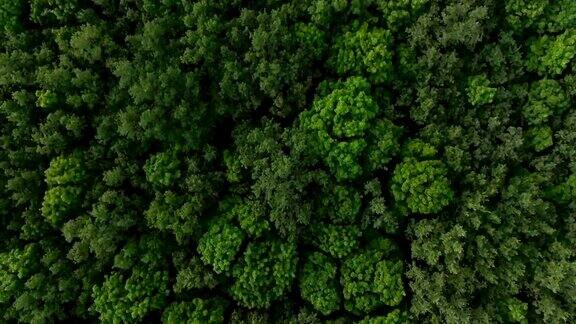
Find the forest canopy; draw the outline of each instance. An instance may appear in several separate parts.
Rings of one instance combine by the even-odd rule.
[[[372,323],[576,323],[576,0],[555,0],[0,0],[0,322],[45,323]]]

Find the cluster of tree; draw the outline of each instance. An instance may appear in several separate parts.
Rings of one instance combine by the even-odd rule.
[[[181,323],[350,323],[572,323],[576,321],[576,43],[576,2],[571,0],[193,0],[0,0],[0,307],[0,321],[38,323],[66,321],[119,323],[150,322]]]

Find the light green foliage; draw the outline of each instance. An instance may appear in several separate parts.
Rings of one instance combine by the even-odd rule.
[[[506,320],[511,322],[518,323],[527,323],[527,317],[526,319],[528,305],[516,298],[510,298],[504,301],[501,305],[502,311],[505,315]]]
[[[377,105],[369,94],[369,85],[363,78],[351,78],[344,83],[336,85],[336,89],[326,96],[315,100],[311,111],[303,113],[301,117],[303,127],[313,132],[315,149],[316,153],[322,156],[335,175],[341,179],[353,178],[359,176],[362,170],[358,160],[362,151],[366,146],[365,140],[356,138],[364,133],[368,128],[368,122],[376,116],[378,109]]]
[[[385,167],[391,159],[394,156],[398,153],[400,146],[398,142],[403,129],[395,125],[389,120],[385,119],[381,119],[371,126],[368,132],[367,161],[367,167],[369,171],[374,171],[379,170]]]
[[[516,31],[523,31],[523,29],[535,28],[540,32],[558,32],[574,26],[576,19],[576,7],[572,1],[568,0],[512,0],[506,2],[507,21]]]
[[[348,138],[362,135],[367,128],[369,123],[376,115],[378,111],[378,107],[376,103],[370,95],[370,86],[363,78],[350,78],[345,83],[336,85],[334,90],[326,97],[319,100],[314,109],[319,112],[318,118],[323,119],[324,115],[331,116],[333,119],[332,131],[334,136]],[[329,110],[334,109],[334,111]]]
[[[158,238],[147,237],[143,236],[140,241],[129,241],[120,253],[115,256],[114,265],[115,271],[106,277],[102,284],[93,286],[92,295],[94,302],[92,309],[97,312],[101,321],[114,323],[140,321],[151,311],[160,310],[164,308],[167,300],[169,279],[163,254],[166,247]]]
[[[165,296],[168,282],[168,274],[165,272],[156,272],[145,269],[137,269],[127,278],[121,274],[115,273],[105,279],[104,284],[100,287],[95,287],[93,291],[94,303],[94,310],[99,313],[99,319],[102,321],[115,323],[136,321],[140,320],[151,310],[160,309],[164,306],[165,300]]]
[[[515,29],[526,28],[538,22],[538,21],[545,13],[550,1],[546,0],[542,1],[538,0],[512,0],[506,2],[506,10],[507,14],[506,19],[509,24]]]
[[[49,186],[68,185],[80,185],[87,179],[85,165],[81,158],[79,152],[70,156],[59,156],[51,161],[49,167],[45,172],[46,178],[46,182]]]
[[[543,79],[531,85],[529,94],[528,103],[524,106],[522,111],[523,115],[530,124],[538,125],[546,122],[550,116],[561,113],[570,105],[570,101],[562,87],[557,81],[549,79]]]
[[[236,205],[231,211],[237,218],[241,229],[245,231],[249,235],[255,237],[259,237],[266,231],[270,228],[269,223],[265,217],[264,212],[262,207],[256,203],[252,201],[248,201],[244,203]]]
[[[310,234],[314,244],[321,250],[336,258],[341,258],[346,256],[356,249],[358,245],[358,241],[361,233],[359,228],[354,225],[343,225],[323,224],[321,223],[310,227]]]
[[[325,25],[334,19],[336,14],[341,14],[347,9],[348,3],[347,1],[339,0],[312,0],[310,4],[307,9],[310,14],[312,20],[317,24],[321,25]]]
[[[465,321],[472,322],[475,315],[457,305],[463,302],[466,308],[470,295],[480,291],[479,286],[489,282],[497,284],[498,288],[488,293],[498,300],[496,313],[488,312],[481,315],[507,322],[517,320],[523,316],[522,304],[510,301],[523,287],[530,286],[538,290],[543,288],[527,270],[539,268],[543,261],[534,258],[544,252],[528,249],[528,245],[520,241],[520,237],[546,237],[555,231],[550,226],[557,217],[550,203],[542,198],[542,192],[540,188],[546,181],[540,174],[523,172],[520,176],[516,176],[503,183],[500,175],[489,181],[481,188],[483,196],[493,188],[505,185],[500,194],[501,200],[496,210],[492,211],[493,206],[484,206],[478,203],[479,194],[465,201],[467,206],[460,216],[474,219],[469,226],[464,222],[452,224],[436,220],[425,220],[418,222],[413,229],[416,236],[412,245],[412,255],[418,260],[426,262],[429,266],[419,266],[415,264],[408,274],[411,279],[413,291],[417,291],[412,309],[418,314],[431,307],[439,307],[443,310],[439,317],[447,318],[449,322]],[[422,291],[440,291],[444,290],[439,299],[421,295]],[[507,260],[506,264],[500,266],[501,271],[493,271],[485,265],[498,264]],[[494,236],[488,237],[483,235],[484,231],[492,231],[497,228],[504,229]],[[446,292],[457,288],[458,294],[449,299],[445,299]],[[563,318],[562,309],[556,309],[557,313],[555,319]],[[538,303],[534,306],[543,310],[549,308]],[[470,234],[479,228],[483,228],[479,234]],[[560,293],[552,299],[562,298]],[[481,219],[485,219],[487,223],[477,222]],[[531,261],[522,259],[527,256]],[[526,280],[532,282],[526,286]],[[472,260],[472,265],[466,266]]]
[[[168,324],[191,323],[202,323],[213,324],[224,323],[225,310],[226,306],[226,301],[219,299],[204,299],[196,298],[189,302],[173,303],[167,307],[162,316],[162,322]]]
[[[359,322],[361,324],[404,324],[411,323],[407,313],[397,309],[388,313],[387,315],[383,316],[372,317],[368,317]]]
[[[370,86],[364,78],[353,77],[343,82],[321,85],[320,93],[328,93],[319,97],[314,101],[312,109],[301,114],[300,120],[303,128],[310,133],[313,141],[309,150],[322,158],[337,178],[341,180],[354,179],[362,174],[362,160],[368,146],[365,137],[372,132],[371,128],[375,126],[374,135],[384,135],[377,142],[370,146],[370,160],[375,167],[382,167],[395,152],[395,143],[398,133],[397,128],[390,122],[383,122],[379,124],[376,118],[379,108],[375,101],[370,95]]]
[[[194,206],[192,202],[187,202],[187,196],[180,196],[171,191],[167,191],[163,193],[158,193],[144,214],[149,226],[161,230],[168,230],[174,233],[178,240],[182,240],[187,237],[196,233],[200,230],[197,217]]]
[[[410,15],[412,10],[417,10],[419,6],[428,1],[426,0],[421,1],[401,0],[376,0],[375,2],[385,18],[388,25],[393,31],[397,31],[401,27],[410,19]]]
[[[402,278],[402,274],[404,271],[403,261],[399,260],[392,261],[388,260],[385,260],[378,263],[374,274],[374,292],[378,293],[385,304],[393,306],[398,305],[404,297],[405,295]]]
[[[401,204],[405,204],[409,208],[411,212],[428,214],[438,212],[452,201],[454,195],[447,177],[447,171],[443,163],[438,160],[419,161],[413,158],[408,158],[398,165],[394,171],[392,179],[391,188],[393,194],[396,201]]]
[[[392,43],[392,34],[387,30],[369,27],[368,23],[355,23],[351,29],[345,32],[337,38],[333,53],[328,63],[331,66],[341,75],[348,75],[351,73],[364,76],[377,83],[388,82],[393,78],[392,53],[391,49]]]
[[[565,32],[557,36],[551,36],[545,35],[535,40],[531,45],[529,55],[528,54],[526,65],[529,70],[538,72],[541,75],[549,75],[554,76],[562,73],[576,54],[576,29],[567,29]]]
[[[102,60],[105,51],[113,46],[112,40],[104,34],[103,27],[91,25],[84,26],[70,37],[70,43],[69,48],[65,46],[64,50],[69,50],[72,55],[77,58],[85,61],[89,64],[93,64],[98,61]]]
[[[284,294],[291,286],[295,276],[296,270],[297,258],[295,248],[293,244],[276,241],[265,241],[267,242],[250,243],[241,257],[239,263],[234,266],[233,271],[234,283],[231,287],[232,296],[241,304],[249,308],[262,308],[267,307],[274,301]]]
[[[175,182],[181,175],[179,168],[180,164],[175,154],[168,152],[163,152],[151,156],[146,162],[144,169],[146,175],[146,179],[155,186],[162,187],[168,187],[175,184]]]
[[[83,185],[87,177],[85,165],[81,157],[81,152],[78,151],[69,156],[60,156],[52,160],[49,167],[45,172],[45,180],[49,187],[44,196],[41,210],[42,214],[52,225],[59,226],[69,219],[77,209],[81,206],[84,192],[80,186]]]
[[[46,109],[55,107],[59,102],[58,95],[50,90],[39,90],[36,92],[37,100],[37,105],[42,108]]]
[[[229,270],[232,262],[238,252],[241,245],[244,239],[245,235],[242,230],[233,225],[228,223],[225,221],[218,221],[211,225],[208,231],[199,239],[198,250],[204,262],[212,266],[216,273],[220,273]]]
[[[470,77],[468,81],[468,87],[467,89],[468,99],[471,104],[475,106],[488,104],[493,102],[497,89],[490,86],[490,82],[485,75],[477,75],[479,76]]]
[[[432,158],[437,155],[437,149],[431,144],[424,141],[420,139],[414,139],[409,141],[402,147],[402,155],[404,156],[418,158]]]
[[[362,169],[358,162],[361,154],[365,149],[366,145],[364,141],[359,139],[356,139],[344,142],[335,142],[332,147],[326,158],[326,162],[337,178],[342,180],[353,179],[361,175]]]
[[[46,191],[42,205],[41,211],[43,216],[53,225],[58,226],[65,222],[80,205],[82,202],[82,190],[80,187],[68,186],[57,186]]]
[[[471,50],[484,39],[489,19],[489,7],[479,3],[464,1],[453,1],[445,4],[440,16],[436,16],[441,13],[432,7],[430,11],[420,16],[418,21],[409,29],[412,34],[411,42],[418,41],[422,41],[421,45],[435,43],[441,47],[464,46]],[[431,32],[436,33],[436,38],[429,34],[422,34],[422,29],[430,28]],[[455,63],[449,58],[439,59],[445,63]],[[434,28],[434,23],[438,23],[442,24],[442,28]]]
[[[371,243],[372,245],[365,251],[350,257],[343,262],[341,272],[341,283],[343,287],[343,293],[346,309],[354,313],[361,314],[368,313],[383,305],[394,306],[398,305],[405,295],[402,279],[403,267],[402,261],[396,259],[391,255],[394,250],[392,241],[381,239]]]
[[[340,307],[341,296],[338,290],[337,279],[337,267],[328,257],[320,253],[315,252],[309,256],[304,264],[299,283],[300,291],[303,299],[311,303],[315,309],[325,315],[329,314],[336,310]]]

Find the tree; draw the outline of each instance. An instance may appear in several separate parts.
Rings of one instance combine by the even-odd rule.
[[[50,186],[78,185],[83,183],[87,178],[86,171],[81,152],[78,151],[69,156],[60,156],[53,159],[45,172],[46,178],[46,183]]]
[[[570,103],[570,101],[565,92],[557,81],[548,79],[543,79],[532,84],[529,93],[528,102],[522,111],[525,118],[530,124],[540,124],[545,123],[552,114],[560,114],[567,108]]]
[[[368,317],[364,319],[359,323],[366,324],[397,324],[410,323],[409,319],[408,314],[397,309],[384,316]]]
[[[530,52],[526,64],[527,68],[532,71],[535,71],[544,76],[549,75],[554,76],[560,74],[568,65],[574,56],[573,48],[574,48],[576,41],[576,35],[573,29],[567,29],[565,32],[555,37],[546,35],[534,40],[530,47]]]
[[[3,33],[11,33],[22,30],[21,24],[19,20],[21,14],[23,10],[23,1],[15,1],[3,0],[0,4],[0,24],[4,27]]]
[[[219,299],[204,299],[196,298],[189,302],[172,303],[164,312],[162,316],[162,322],[170,324],[175,323],[224,323],[224,319],[226,306],[226,301]]]
[[[394,246],[392,242],[386,239],[376,239],[370,243],[366,250],[345,260],[342,266],[340,280],[343,287],[343,292],[344,302],[346,309],[354,313],[361,314],[365,314],[370,312],[383,305],[396,306],[401,302],[405,295],[402,279],[403,266],[402,262],[395,257]]]
[[[382,135],[383,144],[370,145],[372,155],[371,159],[375,169],[383,167],[396,152],[396,143],[399,133],[396,126],[387,121],[378,121],[377,116],[379,108],[375,100],[371,97],[369,84],[365,79],[358,77],[352,77],[345,81],[332,84],[324,83],[319,90],[320,95],[314,102],[312,109],[301,114],[300,119],[300,124],[304,131],[310,132],[311,142],[309,146],[310,153],[323,159],[337,179],[342,180],[354,179],[362,174],[362,160],[365,156],[368,145],[367,141],[362,137],[369,134],[371,126],[375,126],[376,135]]]
[[[151,310],[164,308],[165,298],[163,290],[167,285],[168,278],[166,273],[160,272],[152,272],[142,269],[138,269],[127,278],[120,274],[115,273],[107,277],[102,287],[95,287],[93,292],[94,302],[94,310],[99,313],[100,320],[104,321],[115,322],[140,320]]]
[[[358,247],[358,243],[361,233],[359,228],[354,225],[338,225],[318,223],[311,226],[310,233],[312,243],[321,250],[336,258],[342,258],[348,255]]]
[[[140,321],[151,311],[164,309],[169,291],[168,286],[169,279],[163,255],[164,245],[158,238],[143,237],[138,241],[134,240],[127,243],[120,253],[116,255],[114,262],[115,271],[106,277],[102,285],[93,287],[92,296],[94,300],[93,310],[97,312],[100,320],[112,322],[131,321]]]
[[[66,222],[62,227],[62,232],[66,240],[73,243],[68,254],[69,258],[77,262],[85,261],[91,254],[97,259],[111,261],[128,237],[125,235],[137,225],[137,221],[140,217],[138,213],[138,206],[144,202],[133,195],[128,195],[122,191],[116,190],[107,190],[102,193],[96,202],[94,202],[90,211]]]
[[[392,55],[391,47],[392,45],[392,35],[388,30],[373,28],[369,28],[368,23],[353,22],[351,28],[338,37],[335,42],[334,53],[328,62],[340,75],[348,75],[351,73],[358,75],[362,75],[377,83],[388,82],[393,78]]]
[[[485,75],[479,75],[470,78],[468,82],[468,86],[467,90],[469,101],[473,106],[487,104],[492,102],[496,93],[496,89],[491,87],[490,86],[490,82]]]
[[[52,225],[59,226],[69,219],[73,212],[79,208],[81,203],[80,197],[82,193],[82,189],[78,187],[68,186],[59,186],[52,188],[47,191],[42,204],[42,214]]]
[[[356,189],[346,186],[336,185],[330,188],[330,191],[324,193],[321,197],[319,212],[325,217],[335,224],[353,224],[356,220],[361,208],[361,195]]]
[[[576,224],[575,217],[576,179],[576,71],[575,67],[576,1],[570,0],[311,0],[307,1],[169,0],[116,1],[112,0],[0,0],[0,293],[0,322],[47,323],[59,322],[278,323],[571,323],[576,321]]]
[[[337,267],[328,257],[320,253],[315,252],[308,257],[303,267],[303,272],[300,278],[299,285],[302,297],[313,305],[314,308],[323,314],[327,315],[340,308],[341,294],[338,290],[337,277]]]
[[[167,191],[163,193],[157,193],[155,198],[150,204],[149,208],[145,212],[146,219],[150,227],[165,231],[171,231],[175,236],[177,240],[181,241],[190,236],[200,232],[197,211],[199,208],[192,197],[185,195],[178,195],[172,191]]]
[[[63,22],[67,21],[77,13],[78,7],[78,1],[76,0],[69,1],[59,0],[52,1],[48,0],[32,0],[30,5],[31,9],[30,17],[34,22],[48,24],[58,22]]]
[[[249,308],[264,308],[269,306],[271,302],[276,300],[282,296],[291,286],[295,276],[297,260],[295,248],[293,244],[275,241],[260,242],[250,243],[239,261],[233,268],[233,274],[234,282],[230,289],[232,296],[241,304]]]
[[[443,163],[438,160],[419,161],[413,158],[408,158],[396,167],[393,174],[391,188],[395,199],[401,206],[405,205],[411,212],[418,213],[436,213],[450,203],[454,195],[447,178],[447,171]]]
[[[42,322],[69,317],[72,312],[66,305],[78,297],[79,282],[72,273],[73,267],[63,256],[56,246],[47,241],[40,243],[30,243],[21,248],[15,248],[0,254],[0,273],[1,283],[0,306],[4,321]]]
[[[180,165],[176,155],[166,152],[162,152],[151,157],[146,163],[144,167],[144,170],[146,174],[146,179],[155,186],[162,187],[168,187],[174,184],[174,183],[181,175],[179,168]]]
[[[220,273],[229,270],[234,259],[240,248],[245,236],[244,232],[235,226],[225,221],[217,221],[211,225],[208,231],[199,239],[198,250],[204,262],[212,266],[216,273]]]

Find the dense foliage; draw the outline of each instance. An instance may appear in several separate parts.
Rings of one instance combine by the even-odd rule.
[[[576,315],[576,0],[193,0],[0,0],[0,322],[211,323],[270,323],[575,323]]]

